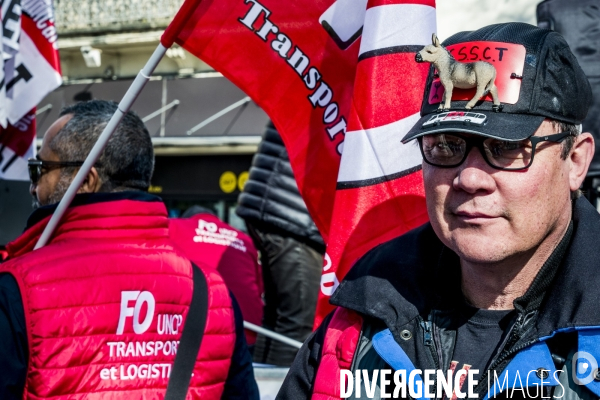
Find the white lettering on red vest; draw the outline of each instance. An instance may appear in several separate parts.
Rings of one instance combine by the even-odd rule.
[[[208,243],[223,246],[228,246],[245,253],[247,250],[246,246],[242,239],[238,238],[238,234],[236,231],[222,227],[220,229],[214,222],[206,221],[202,219],[198,219],[198,228],[194,229],[197,235],[193,237],[193,241],[197,243]]]
[[[133,317],[133,329],[136,334],[143,334],[150,326],[154,317],[155,305],[155,300],[153,294],[147,291],[142,292],[138,291],[121,291],[121,304],[119,321],[117,329],[117,334],[119,335],[123,334],[127,317]],[[144,303],[147,303],[147,310],[144,320],[140,323],[140,312]],[[130,307],[129,303],[135,300],[135,307]]]

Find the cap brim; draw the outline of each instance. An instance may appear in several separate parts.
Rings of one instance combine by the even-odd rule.
[[[410,130],[402,140],[402,143],[406,143],[414,139],[427,134],[447,132],[458,132],[467,133],[505,140],[512,141],[522,140],[531,137],[537,130],[546,117],[542,116],[521,114],[512,114],[500,112],[478,111],[473,113],[486,115],[485,121],[481,124],[473,123],[462,118],[456,121],[451,119],[424,127],[422,126],[428,122],[435,116],[439,116],[441,114],[428,114],[420,119]],[[472,113],[471,111],[451,111],[454,113]]]

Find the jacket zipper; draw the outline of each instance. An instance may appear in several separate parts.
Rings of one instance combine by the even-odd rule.
[[[430,314],[430,320],[432,324],[432,331],[434,342],[435,347],[438,359],[438,368],[442,368],[444,367],[442,347],[438,325],[435,321],[436,317],[435,311],[432,310]]]
[[[503,342],[499,348],[499,350],[490,362],[488,367],[485,372],[480,378],[479,385],[483,382],[487,382],[487,378],[491,371],[501,362],[510,356],[522,350],[535,342],[535,340],[527,342],[511,350],[504,352],[510,339],[510,344],[511,346],[519,340],[520,336],[520,332],[525,316],[524,314],[519,314],[516,321],[511,327]],[[517,333],[513,337],[513,332]]]
[[[420,324],[423,330],[423,344],[429,348],[436,371],[441,368],[442,362],[441,357],[441,353],[437,350],[442,348],[441,347],[437,333],[436,325],[432,321],[432,316],[433,312],[431,312],[428,317],[428,320],[422,320]]]
[[[519,314],[514,324],[512,324],[508,333],[501,344],[498,348],[498,352],[495,355],[490,362],[488,366],[488,370],[494,367],[502,354],[507,345],[510,339],[511,345],[518,340],[517,336],[513,337],[513,332],[517,331],[522,323],[524,318],[524,314]]]
[[[434,342],[434,330],[433,325],[431,321],[431,313],[427,320],[423,320],[419,323],[423,329],[423,344],[429,348],[435,365],[435,370],[440,368],[439,356]]]

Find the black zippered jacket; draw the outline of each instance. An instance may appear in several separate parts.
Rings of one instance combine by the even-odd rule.
[[[273,233],[286,237],[290,237],[309,246],[323,255],[325,248],[324,242],[308,211],[305,203],[300,194],[296,183],[287,152],[281,137],[273,125],[269,123],[253,159],[248,178],[238,199],[236,214],[242,218],[253,227],[265,233]]]
[[[372,369],[391,368],[382,356],[370,348],[374,335],[388,328],[391,333],[398,351],[405,353],[417,369],[446,369],[453,354],[456,336],[453,314],[463,300],[460,284],[460,266],[458,256],[442,244],[428,223],[409,233],[380,245],[361,258],[347,275],[331,298],[331,303],[355,311],[363,317],[363,326],[351,369]],[[570,374],[559,374],[566,388],[565,400],[598,398],[600,391],[600,381],[594,380],[586,386],[574,386],[571,378],[571,358],[576,350],[588,350],[600,363],[600,215],[584,197],[574,202],[572,223],[558,246],[543,266],[526,293],[514,301],[515,311],[512,323],[490,364],[490,370],[496,370],[499,377],[512,361],[519,362],[524,358],[536,361],[527,351],[538,345],[548,346],[554,366],[545,368],[566,369]],[[294,362],[277,398],[282,399],[306,399],[311,397],[316,372],[320,363],[321,351],[330,316],[305,343]],[[481,400],[487,393],[487,385],[481,384],[475,389]],[[401,332],[408,330],[412,334],[410,340],[402,339]],[[480,383],[487,381],[486,372],[482,372]],[[544,397],[553,392],[550,387]],[[521,392],[513,393],[515,399]]]

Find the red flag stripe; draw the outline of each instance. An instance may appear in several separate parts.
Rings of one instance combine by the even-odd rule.
[[[349,243],[351,235],[360,236],[371,239],[367,241],[372,245],[376,242],[384,242],[398,235],[398,231],[404,232],[422,224],[427,221],[422,175],[420,171],[405,177],[370,186],[336,191],[336,203],[351,204],[354,208],[336,208],[335,212],[337,224],[332,227],[332,244],[338,243]],[[362,222],[371,224],[376,223],[377,232],[382,233],[383,237],[378,238],[362,229],[357,230]],[[352,253],[358,252],[365,253],[370,248],[359,249],[346,245],[346,250],[352,249]],[[378,218],[363,220],[368,213],[376,214]],[[381,198],[387,198],[387,202],[382,203]],[[340,253],[346,256],[343,251]]]
[[[328,299],[337,282],[341,282],[346,273],[359,258],[372,248],[428,221],[425,203],[422,174],[420,171],[401,178],[370,186],[336,191],[336,203],[331,230],[331,240],[326,251],[329,256],[326,265],[332,266],[322,275],[320,300],[314,326],[319,325],[323,319],[333,308]]]
[[[338,182],[354,182],[359,186],[358,182],[371,180],[404,172],[422,163],[422,157],[418,148],[415,143],[401,144],[402,136],[421,118],[418,112],[411,116],[381,127],[364,130],[347,132],[345,140],[338,178]],[[360,168],[355,167],[360,164]]]
[[[366,8],[371,8],[379,6],[395,4],[418,4],[428,6],[435,8],[436,7],[435,0],[379,0],[369,0]]]
[[[36,129],[35,112],[35,108],[14,125],[9,125],[4,129],[0,128],[0,146],[6,146],[19,156],[25,155],[30,147],[32,142],[35,138]]]
[[[344,138],[349,112],[358,56],[358,41],[346,48],[341,48],[320,20],[335,0],[320,1],[304,0],[285,2],[278,0],[247,1],[242,0],[201,1],[183,28],[177,28],[176,42],[220,72],[250,96],[270,117],[281,134],[288,151],[299,189],[312,216],[323,237],[327,241],[333,207],[340,158],[338,147]],[[349,10],[340,6],[337,12],[342,13]]]
[[[165,30],[160,40],[162,45],[167,48],[170,48],[174,43],[181,31],[190,19],[200,4],[202,0],[186,0],[178,11],[173,20]]]
[[[420,103],[413,100],[420,98],[424,90],[423,86],[429,70],[429,64],[423,63],[419,64],[414,61],[414,53],[397,53],[373,57],[363,60],[358,64],[354,90],[353,111],[348,122],[348,131],[374,128],[390,124],[419,112],[420,108]]]
[[[360,54],[384,48],[413,45],[424,45],[431,42],[431,36],[436,30],[435,8],[428,6],[417,4],[393,4],[385,6],[377,7],[368,9],[365,15],[365,20],[360,48]]]
[[[0,179],[23,180],[28,180],[27,159],[35,156],[35,136],[36,132],[35,109],[33,109],[19,121],[14,125],[8,124],[6,129],[0,128]]]
[[[22,15],[22,29],[36,45],[38,51],[51,66],[59,73],[61,72],[59,54],[56,48],[56,42],[52,43],[43,35],[41,30],[37,27],[35,22],[31,18],[26,15]],[[51,23],[47,21],[48,26],[45,29],[49,27]]]

